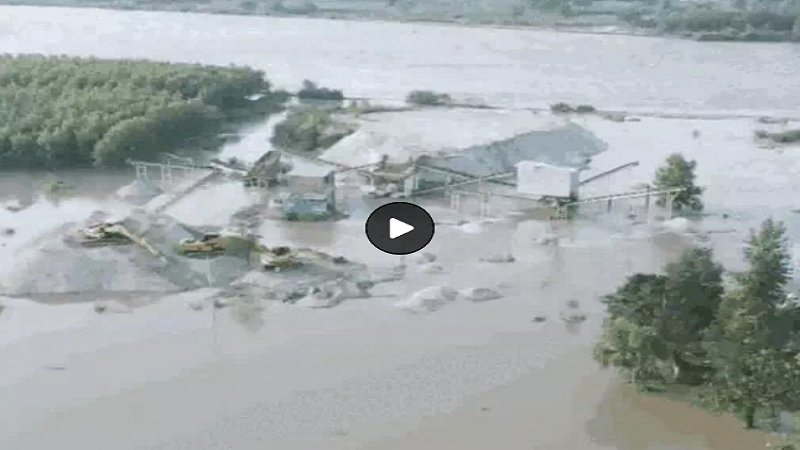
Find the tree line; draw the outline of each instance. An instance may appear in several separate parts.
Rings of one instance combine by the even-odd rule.
[[[0,168],[19,167],[113,166],[122,164],[128,158],[149,158],[194,138],[217,133],[226,120],[239,116],[241,109],[249,107],[255,95],[270,96],[270,86],[262,72],[247,67],[224,67],[131,60],[105,60],[90,58],[2,55],[0,59]]]
[[[774,418],[780,410],[796,411],[800,406],[800,305],[794,296],[787,294],[787,285],[791,278],[791,260],[784,225],[769,219],[747,239],[744,255],[748,268],[726,279],[722,266],[714,260],[712,250],[705,248],[689,248],[676,262],[666,265],[663,274],[635,274],[613,293],[605,298],[608,314],[602,338],[595,348],[595,358],[603,364],[617,367],[626,374],[630,383],[647,390],[689,393],[691,399],[711,408],[739,413],[749,428],[755,427],[760,419]]]
[[[636,273],[613,293],[603,298],[609,315],[604,323],[602,338],[595,348],[595,358],[604,365],[617,367],[626,374],[629,382],[645,390],[687,394],[690,399],[714,410],[725,410],[740,413],[748,427],[755,427],[759,418],[774,418],[781,409],[793,411],[800,409],[800,302],[786,290],[791,278],[791,260],[785,226],[768,218],[747,240],[744,253],[747,270],[726,277],[723,267],[715,261],[711,249],[696,247],[685,251],[676,262],[667,265],[661,274]],[[656,173],[654,185],[657,189],[682,189],[674,196],[673,205],[677,210],[702,211],[701,189],[695,182],[696,163],[676,153],[669,156]]]

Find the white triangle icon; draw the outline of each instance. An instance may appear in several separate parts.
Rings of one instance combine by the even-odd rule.
[[[389,223],[389,235],[390,239],[394,239],[398,237],[408,233],[415,229],[413,226],[401,221],[394,218],[390,218]]]

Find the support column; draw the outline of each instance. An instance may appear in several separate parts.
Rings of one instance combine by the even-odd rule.
[[[168,162],[165,169],[166,173],[166,179],[167,183],[172,184],[173,180],[173,172],[171,164],[172,163],[168,161]]]
[[[459,193],[455,191],[451,191],[451,209],[455,210],[456,211],[460,211],[460,193]]]
[[[673,208],[673,204],[675,196],[674,195],[674,194],[669,193],[671,194],[667,194],[666,209],[665,216],[665,220],[669,220],[672,218]]]

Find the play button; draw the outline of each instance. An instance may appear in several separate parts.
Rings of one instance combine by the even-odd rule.
[[[366,222],[366,234],[369,241],[377,248],[387,253],[397,255],[404,255],[416,252],[427,246],[433,237],[435,228],[433,220],[426,210],[414,204],[405,202],[395,202],[381,206],[372,212]]]
[[[410,232],[414,230],[414,226],[408,224],[399,220],[394,218],[390,218],[389,223],[389,235],[390,239],[395,239]]]

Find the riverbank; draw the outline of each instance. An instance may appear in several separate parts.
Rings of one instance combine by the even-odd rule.
[[[532,29],[471,28],[447,25],[221,15],[160,13],[156,12],[0,6],[0,26],[8,32],[0,36],[0,47],[10,53],[36,53],[161,60],[218,65],[236,64],[263,70],[276,87],[293,91],[300,89],[305,78],[344,92],[351,97],[403,100],[410,90],[423,89],[449,93],[457,101],[473,96],[488,104],[514,108],[547,108],[552,102],[588,103],[605,110],[706,111],[784,116],[797,114],[790,106],[800,101],[797,90],[764,90],[763,86],[793,86],[794,68],[800,64],[800,57],[790,44],[764,44],[700,43],[676,39],[574,34]],[[84,28],[91,27],[99,34],[116,36],[100,45]],[[613,48],[615,52],[596,52],[598,46]],[[336,46],[320,46],[320,42],[337,42]],[[129,31],[122,37],[116,33],[122,27]],[[302,28],[303,39],[296,38]]]
[[[292,18],[297,17],[353,21],[390,22],[447,25],[466,27],[484,27],[502,29],[540,29],[567,33],[603,35],[669,37],[709,42],[798,42],[800,37],[789,28],[782,31],[768,29],[733,29],[729,27],[696,30],[679,28],[673,19],[658,27],[652,18],[642,20],[642,10],[635,7],[604,12],[575,10],[568,15],[549,10],[535,10],[531,13],[525,13],[526,7],[511,1],[498,5],[496,11],[480,10],[476,11],[440,10],[434,7],[433,11],[413,13],[382,4],[377,1],[372,5],[362,2],[337,1],[323,2],[322,8],[311,2],[296,2],[297,6],[286,7],[281,1],[259,4],[253,1],[231,1],[219,0],[200,3],[194,2],[155,2],[135,0],[124,2],[109,0],[94,0],[86,2],[74,3],[68,0],[0,0],[0,4],[19,6],[88,8],[174,12],[185,13]],[[688,22],[706,20],[702,18],[695,19],[691,16],[684,20]],[[333,7],[326,7],[325,3],[331,3]],[[635,15],[633,20],[628,18],[631,14]]]
[[[57,0],[52,1],[44,0],[0,0],[0,5],[19,6],[32,6],[50,8],[103,9],[125,11],[155,11],[175,13],[183,13],[253,17],[294,18],[301,18],[357,22],[398,23],[496,29],[517,30],[536,29],[576,34],[654,37],[663,35],[651,29],[635,28],[621,22],[613,24],[594,24],[582,22],[571,23],[561,18],[552,17],[548,20],[517,22],[510,20],[495,21],[465,20],[457,18],[435,17],[406,17],[381,14],[365,16],[353,13],[311,12],[294,14],[269,10],[255,13],[239,7],[224,7],[212,2],[198,4],[195,2],[185,5],[173,2],[144,2],[140,4],[122,4],[112,1],[95,1],[73,4],[67,1]]]

